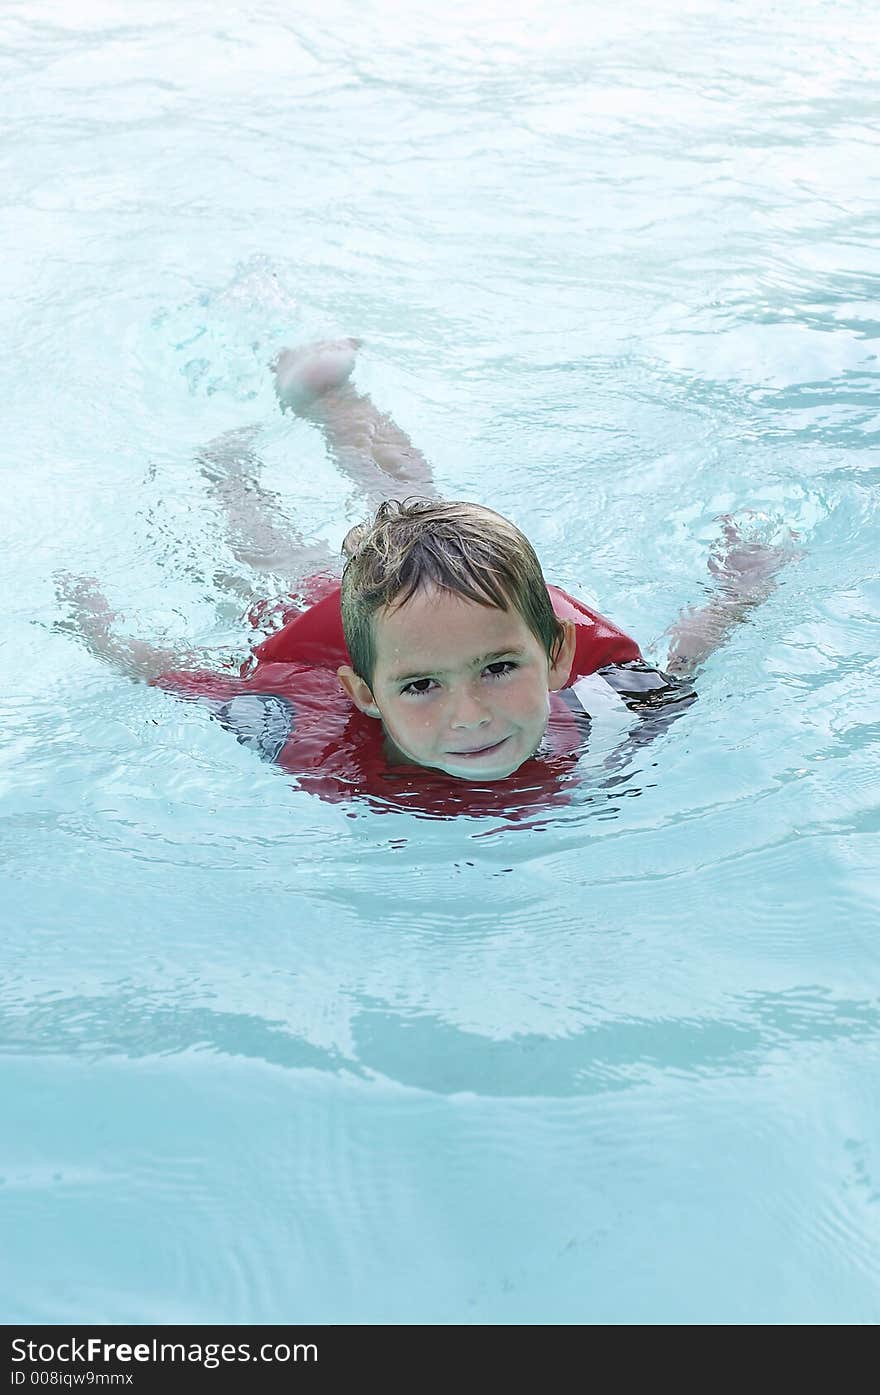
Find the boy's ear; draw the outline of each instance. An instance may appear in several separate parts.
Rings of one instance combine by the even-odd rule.
[[[351,666],[346,665],[338,668],[337,673],[340,682],[353,703],[360,711],[369,716],[380,719],[381,713],[375,703],[372,692],[368,684],[356,674]]]
[[[548,686],[551,691],[557,691],[564,687],[569,678],[574,658],[576,646],[576,627],[574,622],[565,619],[562,623],[564,631],[564,635],[554,660],[550,663]]]

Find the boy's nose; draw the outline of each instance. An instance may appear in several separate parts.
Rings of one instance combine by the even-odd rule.
[[[469,690],[463,690],[456,696],[449,726],[454,729],[464,729],[477,728],[490,722],[491,718],[473,692]]]

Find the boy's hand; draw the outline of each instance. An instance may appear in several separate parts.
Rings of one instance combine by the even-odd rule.
[[[669,658],[666,667],[671,674],[689,675],[721,644],[735,625],[747,618],[755,606],[768,597],[775,588],[775,577],[783,565],[802,554],[794,545],[798,535],[789,529],[782,542],[761,539],[761,525],[770,523],[765,515],[746,509],[739,517],[749,521],[748,532],[730,515],[721,516],[723,540],[710,557],[708,566],[719,586],[703,608],[686,610],[670,631]]]
[[[112,622],[117,618],[95,579],[59,571],[54,577],[57,597],[69,609],[69,619],[56,621],[53,630],[76,636],[95,657],[112,664],[131,678],[151,680],[172,669],[189,666],[188,657],[169,650],[162,650],[146,642],[117,636],[111,632]]]
[[[354,337],[331,341],[323,341],[297,349],[283,349],[269,365],[275,375],[275,389],[282,407],[306,414],[309,408],[318,398],[343,386],[348,380],[354,368],[356,352],[362,342]]]
[[[744,600],[757,602],[766,598],[774,588],[774,577],[783,565],[799,554],[792,546],[762,541],[756,536],[750,538],[745,535],[742,524],[731,515],[722,515],[719,520],[722,524],[723,541],[708,559],[708,568],[725,591]],[[766,516],[753,510],[743,510],[740,516],[742,520],[756,520],[753,526],[755,534],[760,532],[760,524],[767,521]],[[786,542],[796,543],[798,535],[789,529]]]
[[[78,634],[106,634],[116,616],[110,607],[95,578],[86,577],[60,570],[54,576],[56,595],[59,601],[68,607],[70,618],[66,621],[56,621],[54,627],[57,631]]]

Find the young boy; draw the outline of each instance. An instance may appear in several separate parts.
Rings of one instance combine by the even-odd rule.
[[[400,799],[417,811],[441,813],[556,802],[571,779],[597,703],[620,702],[643,719],[640,742],[661,730],[695,697],[686,681],[698,665],[771,589],[783,552],[743,541],[731,520],[725,522],[725,550],[710,563],[718,585],[707,607],[685,614],[672,629],[668,675],[645,664],[635,643],[608,620],[544,581],[538,560],[524,535],[509,521],[480,505],[438,499],[428,464],[402,431],[349,383],[358,341],[344,340],[281,353],[273,365],[279,402],[320,427],[338,464],[377,510],[372,520],[346,535],[341,585],[330,553],[279,530],[274,502],[258,485],[248,432],[226,436],[201,456],[202,470],[225,509],[235,556],[261,571],[284,574],[308,605],[256,649],[238,678],[204,668],[204,656],[181,656],[114,635],[108,603],[92,583],[67,578],[62,585],[78,633],[94,653],[137,677],[204,704],[236,737],[328,799],[364,793]],[[404,503],[387,499],[392,490],[405,496]]]

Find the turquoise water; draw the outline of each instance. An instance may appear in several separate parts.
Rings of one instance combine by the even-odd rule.
[[[873,1322],[880,1319],[880,967],[878,963],[878,335],[876,11],[866,0],[767,7],[756,0],[526,6],[351,3],[28,3],[0,17],[0,69],[7,106],[0,186],[4,428],[2,782],[1,1311],[6,1321]],[[193,455],[222,430],[259,423],[266,481],[309,535],[337,544],[362,511],[307,424],[279,415],[264,364],[278,346],[341,331],[365,338],[358,380],[422,445],[446,493],[496,505],[532,536],[550,578],[606,610],[650,648],[682,606],[702,599],[718,513],[750,506],[800,533],[804,553],[769,600],[705,668],[698,703],[609,790],[585,756],[581,799],[531,832],[492,818],[434,822],[323,803],[253,756],[193,708],[119,677],[57,631],[56,570],[99,577],[131,634],[244,649],[247,628],[218,577],[260,586],[231,556]]]

